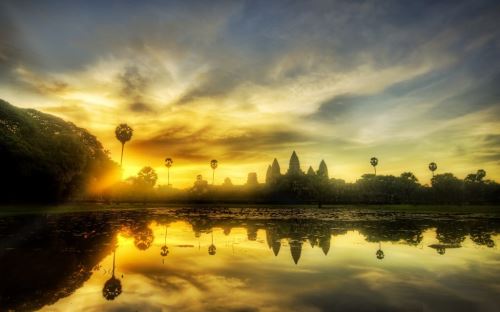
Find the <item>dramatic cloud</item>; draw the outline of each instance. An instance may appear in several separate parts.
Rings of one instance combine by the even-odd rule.
[[[414,2],[330,1],[299,2],[239,1],[220,1],[213,3],[182,1],[107,2],[3,1],[0,7],[0,96],[18,106],[33,107],[61,116],[89,129],[99,137],[116,157],[121,148],[112,131],[117,123],[126,122],[136,128],[125,157],[125,174],[132,174],[145,165],[152,165],[162,173],[163,159],[168,156],[178,159],[175,163],[180,186],[189,185],[197,172],[204,172],[207,161],[213,158],[221,159],[220,174],[230,176],[237,183],[244,182],[247,171],[256,171],[261,181],[268,164],[277,156],[285,167],[291,151],[297,149],[303,163],[315,165],[324,158],[335,176],[352,181],[371,168],[366,160],[375,155],[380,158],[380,173],[395,174],[411,169],[425,183],[429,178],[427,162],[437,161],[441,170],[452,171],[461,177],[482,167],[490,178],[500,179],[498,147],[490,138],[500,135],[500,85],[500,32],[498,28],[500,3],[485,1],[418,1]]]

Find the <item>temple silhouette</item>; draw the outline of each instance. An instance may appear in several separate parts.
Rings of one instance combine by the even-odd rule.
[[[290,158],[289,162],[289,166],[287,171],[285,175],[290,178],[298,177],[306,175],[309,176],[317,176],[325,179],[329,179],[327,164],[322,159],[316,172],[310,165],[308,169],[307,174],[302,171],[299,158],[295,150],[294,150]],[[272,164],[268,166],[266,174],[266,184],[271,184],[275,183],[283,176],[281,173],[281,169],[277,159],[275,157]]]

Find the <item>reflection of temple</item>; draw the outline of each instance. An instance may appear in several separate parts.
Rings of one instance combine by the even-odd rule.
[[[302,241],[298,240],[291,240],[289,243],[291,254],[293,260],[295,264],[297,264],[301,256],[302,248]]]
[[[241,208],[225,210],[223,218],[216,211],[204,212],[202,208],[194,213],[186,209],[168,211],[162,210],[139,210],[39,216],[0,217],[0,306],[3,310],[28,311],[36,310],[70,295],[84,284],[97,269],[98,264],[113,252],[117,233],[134,240],[137,250],[150,248],[154,238],[150,224],[154,221],[164,226],[181,220],[192,225],[193,236],[211,232],[215,228],[223,229],[228,236],[233,228],[247,228],[247,240],[255,241],[259,230],[265,230],[267,245],[277,257],[281,249],[281,243],[288,242],[291,260],[298,265],[302,250],[308,243],[314,248],[320,247],[325,256],[330,252],[331,237],[344,234],[348,231],[356,230],[369,242],[397,242],[417,247],[422,241],[424,231],[435,228],[437,243],[425,248],[434,248],[446,257],[448,248],[459,248],[467,236],[474,244],[488,248],[496,247],[492,236],[500,234],[500,224],[496,219],[466,218],[459,221],[412,217],[392,217],[384,219],[367,220],[362,216],[339,220],[321,216],[324,210],[316,210],[314,218],[288,219],[279,215],[284,213],[273,211],[268,213],[258,209],[241,212]],[[120,294],[120,288],[114,280],[106,288],[106,296],[110,298]],[[162,233],[160,241],[165,245],[166,231],[164,238]],[[375,256],[370,251],[370,258]]]
[[[312,247],[319,246],[322,250],[325,256],[327,255],[330,249],[331,234],[329,229],[320,225],[316,226],[303,227],[303,224],[295,224],[291,223],[286,226],[269,226],[266,230],[266,239],[268,247],[273,250],[274,255],[277,256],[281,247],[281,239],[287,239],[289,243],[292,258],[295,264],[299,262],[301,255],[303,243],[304,242],[303,237],[308,236],[308,240]]]
[[[279,253],[281,246],[281,242],[277,234],[276,229],[272,228],[270,228],[266,230],[266,239],[268,246],[273,252],[276,257]]]

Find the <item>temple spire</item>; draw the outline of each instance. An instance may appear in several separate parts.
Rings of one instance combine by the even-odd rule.
[[[300,164],[299,159],[295,151],[294,150],[291,156],[289,164],[289,168],[287,174],[292,175],[297,175],[302,173],[301,169],[300,168]]]
[[[312,167],[313,166],[309,166],[309,168],[307,172],[307,175],[310,176],[315,176],[316,174]]]
[[[328,173],[328,169],[326,164],[324,160],[323,159],[320,163],[318,171],[318,176],[324,178],[328,179],[329,178]]]

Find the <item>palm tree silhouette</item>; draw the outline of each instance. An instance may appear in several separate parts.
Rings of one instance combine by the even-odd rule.
[[[173,160],[170,158],[166,158],[165,161],[165,166],[167,167],[168,175],[168,184],[166,185],[170,186],[169,177],[169,172],[170,168],[173,164]]]
[[[429,169],[432,173],[432,177],[434,177],[434,171],[437,170],[437,164],[435,162],[431,162],[428,166]]]
[[[381,248],[381,243],[379,240],[379,248],[376,253],[376,258],[380,260],[384,259],[385,256],[384,253]]]
[[[375,174],[376,176],[376,167],[378,163],[378,159],[376,157],[372,157],[370,160],[370,164],[374,167]]]
[[[213,178],[212,185],[214,185],[214,176],[215,170],[218,166],[218,161],[214,159],[212,161],[211,159],[210,165],[213,171]]]
[[[164,240],[164,244],[161,248],[160,256],[161,255],[163,257],[162,262],[164,265],[164,257],[165,257],[169,254],[169,250],[167,245],[166,244],[167,235],[168,227],[166,226],[165,236]]]
[[[131,138],[133,133],[133,129],[129,126],[127,124],[123,123],[116,127],[115,131],[115,135],[118,140],[122,143],[120,166],[122,166],[123,156],[124,147],[125,143],[129,141]]]
[[[115,264],[116,246],[113,252],[113,253],[113,256],[112,277],[108,280],[105,283],[102,291],[103,297],[107,300],[113,300],[122,293],[122,288],[121,281],[115,277]]]
[[[211,244],[208,248],[208,254],[211,255],[215,255],[216,253],[216,247],[213,242],[213,231],[212,229],[211,235],[212,239],[212,243]]]

